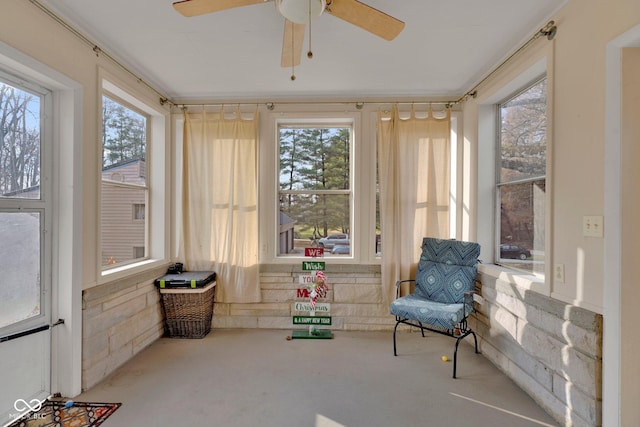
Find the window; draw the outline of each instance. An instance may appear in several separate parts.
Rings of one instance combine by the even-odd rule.
[[[352,152],[353,122],[295,123],[283,121],[277,125],[279,159],[278,219],[279,223],[277,252],[279,256],[302,256],[306,247],[317,247],[325,249],[325,256],[351,256],[352,200]]]
[[[102,97],[102,158],[101,213],[101,260],[102,266],[122,265],[144,257],[147,235],[146,213],[145,208],[149,193],[146,174],[147,144],[147,130],[148,116],[112,95]],[[132,247],[141,249],[131,251]]]
[[[133,205],[133,219],[137,221],[144,220],[145,220],[146,216],[146,211],[145,204],[135,203]]]
[[[498,119],[497,182],[496,186],[497,202],[497,258],[501,264],[538,275],[544,275],[545,267],[545,215],[547,124],[547,79],[542,77],[498,105]]]
[[[45,225],[45,221],[50,221],[50,190],[44,185],[51,180],[45,178],[50,166],[47,161],[51,157],[44,142],[45,114],[50,114],[50,91],[7,74],[0,72],[0,243],[0,271],[2,275],[0,290],[0,328],[12,329],[12,325],[35,320],[45,314],[44,296],[47,291],[49,274],[45,270],[46,248],[50,248],[49,235],[43,231],[51,225]]]

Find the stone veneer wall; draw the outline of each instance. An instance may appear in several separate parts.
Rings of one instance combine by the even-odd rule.
[[[469,324],[478,332],[482,353],[532,397],[564,426],[601,426],[602,401],[602,315],[523,289],[517,285],[496,278],[495,267],[481,267],[479,276],[484,303],[477,306],[479,311]]]
[[[154,280],[166,273],[166,266],[118,281],[83,290],[82,386],[82,390],[87,390],[102,380],[117,368],[164,334],[164,326],[159,293],[154,285]]]
[[[318,302],[331,303],[332,325],[328,328],[332,330],[391,330],[395,320],[389,313],[389,306],[382,303],[380,265],[331,265],[327,262],[326,276],[328,280],[329,290],[327,298]],[[299,275],[310,273],[301,271],[301,262],[294,265],[261,265],[260,275],[262,302],[253,304],[215,303],[213,323],[214,328],[251,328],[292,329],[293,304],[297,301],[308,301],[308,299],[296,298],[296,289],[303,288],[298,279]],[[305,328],[301,324],[294,328]]]
[[[470,322],[478,334],[482,353],[532,397],[564,426],[598,426],[601,422],[602,316],[597,314],[521,288],[517,285],[498,279],[481,266],[479,276],[484,303],[477,306],[478,312]],[[166,272],[164,267],[132,278],[88,289],[83,292],[83,390],[89,389],[163,334],[163,317],[158,293],[152,282]],[[323,301],[331,304],[332,330],[356,330],[391,331],[395,322],[389,311],[389,307],[382,302],[380,265],[328,265],[326,272],[330,290],[327,298]],[[281,329],[304,328],[292,323],[293,303],[307,299],[296,297],[296,289],[305,287],[299,284],[298,278],[303,272],[300,265],[261,265],[260,277],[263,302],[247,304],[215,302],[213,328],[252,328]]]

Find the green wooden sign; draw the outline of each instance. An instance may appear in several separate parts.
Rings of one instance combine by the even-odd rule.
[[[293,316],[293,324],[308,325],[331,325],[331,316]]]
[[[302,264],[302,270],[305,271],[324,271],[325,267],[325,262],[323,261],[303,261]]]

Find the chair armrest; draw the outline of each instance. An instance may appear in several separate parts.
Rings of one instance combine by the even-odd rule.
[[[396,298],[397,300],[400,296],[400,289],[401,284],[409,282],[415,282],[415,280],[413,279],[407,279],[405,280],[398,280],[395,285],[396,287]]]
[[[470,314],[472,313],[466,313],[467,304],[470,304],[473,308],[473,301],[474,303],[473,295],[477,292],[473,291],[465,291],[464,294],[463,298],[464,314],[465,318]]]

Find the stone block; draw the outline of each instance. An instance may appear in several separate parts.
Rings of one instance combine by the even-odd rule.
[[[263,288],[261,292],[262,298],[262,303],[280,302],[293,301],[296,295],[295,290],[267,290]]]
[[[514,296],[498,293],[496,297],[496,303],[503,307],[517,317],[522,318],[527,318],[527,307],[525,303],[520,299]]]
[[[162,317],[157,307],[147,307],[142,311],[109,329],[109,344],[111,353],[123,346],[133,342],[135,338],[152,328],[162,321]]]
[[[595,399],[592,395],[588,395],[568,381],[563,376],[557,375],[553,375],[553,393],[564,403],[588,423],[594,426],[601,425],[601,400]]]
[[[294,283],[294,278],[290,275],[281,275],[283,274],[275,275],[268,275],[260,274],[260,281],[261,285],[274,285],[272,284],[283,286],[289,286]]]
[[[382,304],[348,304],[334,303],[331,308],[332,310],[332,315],[339,316],[346,318],[355,317],[382,317],[389,314],[389,306]]]
[[[231,304],[230,311],[231,316],[291,316],[291,304],[287,303],[249,303],[247,304]]]
[[[294,283],[293,278],[289,277],[287,278],[281,278],[280,280],[266,281],[261,280],[260,285],[261,290],[289,290],[293,292],[296,288],[300,286],[297,279]]]
[[[109,352],[109,336],[107,331],[103,331],[90,337],[83,338],[82,343],[82,362],[84,366],[90,366],[94,364],[98,361],[108,356]]]
[[[164,326],[163,321],[155,325],[136,337],[134,339],[132,343],[133,347],[133,354],[135,355],[164,335]]]
[[[214,302],[214,317],[217,315],[224,316],[228,316],[230,312],[230,305],[232,304],[226,303],[222,303]]]
[[[561,371],[563,367],[563,356],[562,349],[567,345],[524,321],[518,335],[517,340],[526,352],[546,365],[555,371]]]
[[[334,295],[334,302],[339,303],[374,304],[380,304],[382,301],[382,291],[380,286],[368,285],[346,285],[342,284],[340,285],[334,285],[333,289]]]
[[[135,287],[119,292],[117,296],[114,296],[105,300],[102,304],[103,311],[109,310],[119,305],[127,302],[130,300],[145,294],[145,305],[146,303],[146,294],[149,292],[145,289],[140,289]]]
[[[83,328],[84,328],[87,336],[91,336],[101,331],[106,330],[143,310],[146,306],[146,295],[138,295],[137,297],[120,304],[107,311],[105,311],[92,318],[85,318]]]
[[[516,340],[518,328],[518,318],[511,312],[503,308],[498,306],[492,314],[492,323],[495,322],[504,332],[508,334]]]
[[[577,325],[566,319],[560,318],[555,315],[537,307],[529,307],[527,319],[535,326],[553,335],[562,341],[587,353],[596,357],[601,357],[602,353],[602,337],[601,330],[590,330]]]

